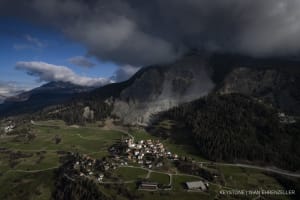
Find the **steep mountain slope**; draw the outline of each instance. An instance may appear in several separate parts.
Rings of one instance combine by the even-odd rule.
[[[124,124],[139,125],[147,125],[151,120],[152,115],[161,111],[166,110],[181,103],[190,101],[206,95],[213,90],[214,84],[211,78],[211,71],[204,61],[203,56],[198,56],[192,55],[179,60],[172,64],[146,67],[137,72],[133,77],[126,81],[119,83],[110,84],[86,93],[81,94],[80,97],[75,98],[68,105],[56,107],[56,111],[61,109],[64,113],[63,118],[74,124],[78,118],[78,122],[85,121],[82,118],[82,110],[87,106],[95,112],[95,117],[99,120],[96,116],[103,117],[107,116],[107,112],[112,109],[111,115],[119,117]],[[79,112],[71,111],[78,107]],[[77,115],[70,118],[66,115]],[[62,115],[56,114],[59,118]],[[102,114],[97,112],[103,112]]]
[[[206,95],[213,90],[214,84],[211,78],[211,70],[205,63],[203,57],[199,56],[189,56],[174,63],[166,66],[160,66],[148,68],[140,76],[136,77],[133,83],[121,91],[119,97],[115,100],[113,113],[120,117],[125,124],[136,124],[145,125],[149,123],[152,114],[165,110],[184,102],[187,102]]]
[[[278,115],[278,110],[253,98],[239,94],[227,94],[223,95],[213,94],[198,100],[175,107],[158,115],[155,122],[150,130],[154,133],[165,137],[169,137],[180,143],[187,141],[196,146],[200,154],[208,159],[216,161],[228,161],[232,162],[241,161],[249,161],[261,163],[266,163],[293,170],[299,170],[300,166],[300,152],[297,146],[300,140],[299,134],[300,126],[299,122],[289,124],[280,122]],[[165,130],[161,124],[165,121],[169,121],[169,124],[173,124],[170,129]],[[183,136],[187,137],[184,141]]]
[[[58,82],[51,82],[46,84],[27,92],[22,93],[14,97],[11,97],[5,100],[4,104],[0,104],[0,117],[12,115],[28,113],[32,113],[36,111],[44,108],[48,106],[53,105],[60,104],[70,99],[76,95],[83,92],[92,90],[94,88],[88,87],[77,86],[70,83]]]
[[[226,76],[221,86],[218,91],[222,94],[237,93],[245,94],[249,96],[258,97],[265,101],[270,103],[284,111],[291,114],[296,115],[300,115],[300,73],[296,71],[285,71],[281,69],[267,68],[248,68],[242,67],[235,69]]]
[[[114,108],[113,113],[118,116],[127,124],[134,124],[147,125],[151,120],[152,115],[180,104],[194,100],[211,93],[215,92],[224,94],[229,93],[240,93],[259,98],[270,103],[286,112],[297,115],[300,114],[300,69],[300,65],[298,61],[293,61],[285,59],[273,58],[260,59],[236,55],[217,54],[207,55],[192,54],[165,66],[155,66],[144,69],[127,82],[126,86],[119,90],[114,102]]]

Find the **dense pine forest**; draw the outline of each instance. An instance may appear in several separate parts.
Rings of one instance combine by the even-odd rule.
[[[54,111],[50,112],[48,112],[45,116],[46,118],[55,119],[59,119],[63,120],[68,124],[77,124],[82,125],[86,123],[87,122],[93,122],[97,120],[102,120],[109,116],[110,116],[112,110],[112,106],[104,102],[98,101],[100,102],[94,101],[89,101],[87,102],[81,103],[77,102],[73,102],[67,105],[61,105],[56,107]]]
[[[112,111],[113,107],[110,103],[102,101],[92,100],[86,100],[80,99],[78,100],[74,100],[67,103],[54,106],[48,108],[36,113],[31,118],[39,120],[44,119],[44,120],[51,119],[57,119],[65,121],[69,125],[76,124],[83,125],[87,122],[94,122],[98,120],[102,120],[110,116]]]
[[[238,94],[232,94],[230,95],[213,95],[176,107],[165,112],[160,113],[153,124],[153,127],[165,120],[172,120],[174,125],[172,130],[168,133],[157,128],[153,129],[154,133],[174,138],[179,138],[178,134],[188,135],[190,141],[194,141],[194,144],[201,155],[211,160],[218,161],[228,161],[232,162],[241,161],[247,162],[248,161],[262,163],[269,165],[275,165],[282,168],[293,170],[298,170],[300,165],[300,150],[297,146],[300,140],[300,122],[289,124],[280,123],[278,116],[278,110],[255,99]],[[183,126],[181,134],[175,131],[180,125]]]

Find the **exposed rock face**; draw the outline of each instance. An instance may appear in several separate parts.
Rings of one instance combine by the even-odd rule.
[[[197,99],[206,95],[212,92],[229,93],[240,93],[259,98],[272,104],[283,111],[293,115],[300,115],[300,75],[297,62],[293,64],[283,61],[278,62],[274,59],[267,60],[238,58],[224,59],[224,57],[218,58],[194,55],[188,56],[172,64],[166,66],[152,67],[146,68],[143,73],[130,80],[131,82],[121,90],[119,96],[115,98],[113,113],[120,117],[125,124],[132,124],[147,125],[151,120],[152,115],[183,103]],[[212,78],[215,74],[212,72],[215,71],[221,75],[222,79],[213,81]],[[223,74],[220,74],[220,66],[226,69]],[[217,60],[221,63],[217,65],[210,64]]]
[[[251,68],[236,68],[229,74],[225,78],[221,88],[220,87],[219,92],[224,94],[233,93],[240,93],[245,94],[250,96],[259,97],[279,108],[284,111],[293,114],[300,115],[300,80],[299,73],[290,73],[277,69]]]
[[[84,108],[83,115],[84,118],[89,120],[93,120],[94,118],[94,111],[89,108],[91,107],[88,106]]]
[[[135,81],[121,92],[119,97],[115,100],[113,113],[120,117],[125,124],[132,124],[147,125],[151,120],[151,115],[161,111],[164,111],[181,103],[191,101],[206,95],[213,90],[215,84],[212,82],[210,69],[205,63],[203,58],[199,56],[189,56],[171,65],[156,67],[151,67],[145,70],[145,72],[135,79]]]

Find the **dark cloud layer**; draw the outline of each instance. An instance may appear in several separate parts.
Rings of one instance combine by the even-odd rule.
[[[114,74],[111,78],[113,80],[117,82],[119,82],[124,81],[128,79],[140,69],[139,67],[135,67],[130,65],[125,65],[121,67],[116,70]]]
[[[89,54],[94,55],[103,60],[110,60],[122,64],[128,64],[137,66],[169,61],[176,58],[192,48],[214,51],[237,52],[255,56],[286,55],[298,54],[300,47],[300,0],[218,0],[214,1],[208,0],[153,0],[149,1],[133,0],[32,0],[25,1],[9,0],[1,0],[0,5],[0,14],[26,17],[30,20],[38,19],[42,23],[57,27],[69,37],[85,45]]]
[[[94,67],[95,65],[94,63],[89,60],[88,59],[88,58],[81,56],[78,56],[70,58],[69,57],[68,61],[73,64],[81,67],[88,67],[86,68]]]

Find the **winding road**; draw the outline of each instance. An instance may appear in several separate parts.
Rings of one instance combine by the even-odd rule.
[[[217,163],[211,162],[198,162],[196,163],[205,164],[211,164],[221,166],[241,167],[244,168],[255,169],[263,171],[270,172],[278,174],[292,177],[296,178],[300,178],[300,174],[295,172],[292,172],[276,168],[272,167],[266,167],[253,165],[238,163],[225,163],[215,162]]]

